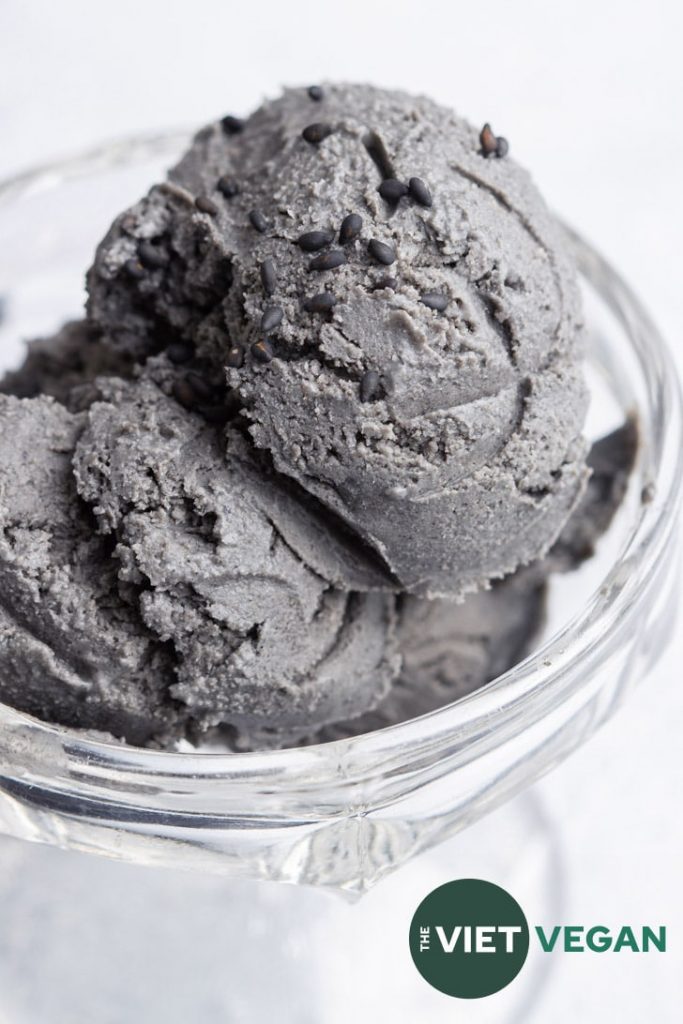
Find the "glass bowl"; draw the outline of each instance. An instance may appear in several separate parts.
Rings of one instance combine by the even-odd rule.
[[[683,455],[680,399],[675,371],[664,342],[626,284],[589,245],[567,230],[581,273],[589,332],[588,373],[593,396],[589,432],[595,436],[632,414],[638,418],[641,445],[628,496],[607,538],[582,572],[552,582],[549,623],[533,654],[491,684],[429,715],[369,734],[317,746],[262,753],[163,752],[98,741],[0,705],[0,831],[10,836],[147,864],[197,868],[235,877],[304,883],[352,893],[363,892],[398,865],[467,826],[546,772],[584,742],[654,665],[672,628],[676,589],[676,530]],[[188,135],[181,134],[127,141],[9,180],[0,186],[0,294],[5,317],[0,327],[0,354],[5,368],[20,361],[24,339],[51,332],[82,309],[84,273],[96,244],[114,215],[144,192],[181,151]]]

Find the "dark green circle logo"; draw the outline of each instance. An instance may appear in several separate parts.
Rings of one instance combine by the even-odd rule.
[[[488,996],[507,986],[519,973],[527,956],[529,944],[529,929],[524,913],[515,899],[501,887],[480,879],[462,879],[449,882],[435,889],[421,902],[412,919],[409,937],[411,955],[420,974],[435,988],[448,995],[466,999]]]

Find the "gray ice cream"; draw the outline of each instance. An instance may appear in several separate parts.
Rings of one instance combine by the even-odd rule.
[[[130,604],[120,586],[109,542],[96,534],[91,514],[79,500],[71,470],[71,457],[84,420],[50,398],[20,399],[0,395],[0,700],[53,722],[103,730],[128,738],[132,743],[169,742],[178,732],[179,715],[167,690],[174,678],[170,654],[140,619],[135,602]]]
[[[177,675],[170,692],[190,715],[197,733],[220,723],[232,726],[239,745],[259,746],[288,744],[324,725],[371,709],[385,696],[400,667],[395,635],[395,599],[391,594],[343,592],[331,587],[301,555],[309,555],[311,563],[330,558],[300,508],[294,511],[262,488],[250,468],[240,438],[227,435],[228,455],[222,434],[147,381],[128,385],[113,381],[101,384],[105,400],[92,405],[75,453],[74,470],[80,494],[92,509],[101,531],[115,538],[114,559],[120,563],[120,578],[137,593],[141,620],[173,652]],[[298,540],[306,532],[305,547]]]
[[[0,394],[8,394],[23,398],[49,395],[75,412],[87,407],[93,396],[93,380],[102,374],[129,375],[133,363],[110,346],[101,344],[97,330],[85,320],[67,322],[55,335],[30,341],[25,360],[17,370],[8,372],[0,381]]]
[[[276,476],[264,473],[238,431],[227,428],[229,459],[224,458],[224,434],[168,397],[151,381],[131,382],[107,378],[91,383],[97,394],[87,414],[72,414],[50,398],[0,398],[3,437],[0,494],[0,698],[49,721],[106,731],[131,742],[167,745],[182,737],[217,736],[239,750],[331,739],[394,724],[459,698],[510,668],[527,652],[542,621],[547,574],[572,568],[588,555],[622,499],[636,443],[632,424],[595,445],[588,460],[594,470],[584,499],[546,560],[458,603],[379,593],[343,593],[327,583],[345,552]]]
[[[89,313],[117,349],[138,358],[183,345],[207,366],[222,368],[244,408],[254,445],[269,453],[275,466],[342,519],[384,566],[386,586],[419,594],[461,595],[544,555],[560,531],[585,486],[585,445],[581,435],[587,399],[580,366],[582,353],[581,316],[575,276],[560,230],[525,172],[507,156],[490,153],[472,125],[428,100],[364,86],[328,86],[321,102],[312,102],[306,90],[288,90],[281,99],[267,103],[240,127],[231,120],[204,128],[169,179],[117,220],[100,247],[89,277]]]
[[[629,419],[624,425],[592,444],[587,461],[591,474],[585,493],[547,557],[493,584],[491,588],[469,595],[462,604],[446,599],[422,599],[408,595],[397,602],[397,637],[402,667],[394,685],[377,707],[357,718],[326,727],[320,734],[323,739],[336,739],[388,726],[435,710],[470,693],[508,671],[530,651],[544,622],[547,588],[554,573],[573,571],[594,554],[596,545],[611,523],[623,501],[637,452],[638,436],[635,422]]]
[[[398,646],[402,656],[400,673],[384,699],[372,710],[352,719],[337,722],[321,730],[318,739],[331,740],[384,728],[435,710],[467,695],[508,670],[528,653],[544,619],[546,588],[545,578],[531,577],[523,571],[495,584],[490,588],[468,596],[462,604],[446,599],[424,599],[408,595],[398,603]]]
[[[543,618],[546,579],[588,557],[622,497],[635,441],[606,439],[591,451],[594,475],[587,481],[581,315],[574,271],[560,231],[525,173],[507,155],[507,146],[425,99],[361,86],[327,86],[322,101],[291,89],[243,123],[230,118],[202,130],[169,179],[114,222],[88,274],[88,317],[33,345],[24,366],[0,384],[0,406],[0,699],[55,722],[103,730],[138,744],[219,737],[238,750],[335,738],[392,724],[463,696],[512,666],[529,648]]]

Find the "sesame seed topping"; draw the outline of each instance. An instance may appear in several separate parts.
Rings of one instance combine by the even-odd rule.
[[[166,348],[166,353],[169,359],[173,364],[178,365],[183,364],[190,361],[194,354],[194,349],[190,344],[183,342],[173,342]]]
[[[211,383],[199,374],[191,370],[186,376],[185,379],[194,392],[197,400],[201,402],[206,402],[211,400],[214,396],[215,390]]]
[[[484,157],[495,156],[499,158],[506,156],[509,150],[509,145],[507,139],[495,135],[489,123],[486,123],[481,130],[480,137],[481,152]]]
[[[144,269],[140,261],[135,258],[131,258],[124,263],[123,267],[128,276],[135,280],[141,280],[146,276]]]
[[[201,212],[211,216],[214,216],[218,214],[219,210],[218,206],[208,197],[204,195],[200,195],[195,198],[194,203],[196,208]]]
[[[329,124],[323,123],[312,123],[302,130],[302,136],[304,140],[313,145],[317,145],[330,135],[332,134],[333,130]]]
[[[390,265],[396,260],[396,252],[392,246],[377,239],[373,238],[368,244],[368,251],[371,257],[383,265]]]
[[[309,271],[324,271],[334,269],[346,263],[346,255],[339,249],[323,253],[311,260],[308,267]]]
[[[263,333],[270,333],[281,324],[283,317],[283,311],[281,307],[277,306],[270,306],[262,314],[260,326]]]
[[[305,233],[300,236],[297,241],[299,246],[303,251],[310,252],[318,251],[332,242],[334,238],[334,232],[330,230],[314,230]]]
[[[231,136],[240,133],[244,127],[244,120],[240,118],[231,115],[227,115],[221,119],[221,126],[226,135]]]
[[[186,379],[180,378],[174,382],[172,390],[173,396],[183,407],[190,409],[195,405],[196,397],[193,389]]]
[[[304,304],[304,308],[307,312],[314,313],[326,313],[330,311],[336,303],[336,299],[334,295],[328,291],[317,294],[306,300]]]
[[[251,346],[251,351],[253,358],[260,362],[267,363],[273,359],[274,352],[271,343],[266,339],[255,342]]]
[[[188,409],[195,409],[200,404],[214,402],[218,396],[216,387],[196,372],[189,372],[183,377],[176,380],[173,385],[172,392],[177,401]]]
[[[376,370],[367,370],[361,379],[360,384],[360,402],[366,403],[372,400],[376,395],[379,388],[380,378]]]
[[[239,193],[239,186],[235,178],[227,174],[219,178],[216,184],[216,187],[226,199],[231,199]]]
[[[153,270],[165,267],[169,261],[168,253],[164,250],[143,239],[138,248],[138,259],[142,266],[148,269]]]
[[[266,294],[270,296],[275,292],[277,284],[277,277],[274,265],[272,260],[266,259],[260,265],[260,274],[263,287]]]
[[[420,300],[426,307],[441,312],[447,308],[449,300],[447,296],[440,293],[435,293],[431,292],[422,294]]]
[[[479,138],[483,155],[488,156],[495,153],[497,141],[489,123],[485,123],[481,131]]]
[[[412,177],[409,181],[409,191],[412,198],[420,205],[427,208],[431,207],[433,200],[429,189],[423,180],[417,177]]]
[[[240,345],[236,344],[231,346],[228,351],[225,358],[226,364],[228,367],[238,369],[242,367],[244,360],[244,348]]]
[[[249,212],[248,216],[251,226],[260,233],[266,232],[268,228],[268,222],[262,213],[259,210],[253,209]]]
[[[359,236],[362,229],[363,222],[361,216],[355,213],[351,213],[344,218],[341,224],[339,235],[339,241],[343,246],[355,240]]]
[[[383,199],[388,203],[394,205],[398,203],[408,192],[408,186],[394,178],[387,178],[378,186],[378,190]]]
[[[324,97],[324,91],[320,86],[316,85],[311,85],[307,91],[309,96],[312,101],[316,102],[320,102]]]
[[[172,392],[175,399],[188,410],[201,414],[207,421],[215,423],[225,423],[231,415],[231,410],[221,393],[222,389],[218,389],[195,373],[189,373],[183,378],[179,378],[173,383]]]

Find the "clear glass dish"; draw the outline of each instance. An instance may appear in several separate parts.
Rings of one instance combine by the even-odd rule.
[[[640,425],[641,447],[628,498],[596,557],[578,575],[553,581],[548,629],[530,657],[488,686],[427,716],[370,734],[318,746],[263,753],[161,752],[96,741],[0,705],[0,831],[7,835],[141,863],[203,869],[235,877],[304,883],[352,893],[362,893],[389,871],[469,825],[558,763],[590,736],[652,668],[671,629],[675,604],[677,517],[683,457],[680,398],[674,367],[661,337],[627,286],[591,247],[569,231],[582,277],[590,336],[588,369],[593,398],[589,431],[595,436],[634,412]],[[128,141],[12,179],[0,186],[0,294],[5,315],[0,328],[0,358],[5,368],[20,361],[23,339],[52,332],[64,320],[79,314],[83,299],[83,274],[95,246],[114,214],[141,194],[177,156],[188,136],[182,134]]]

